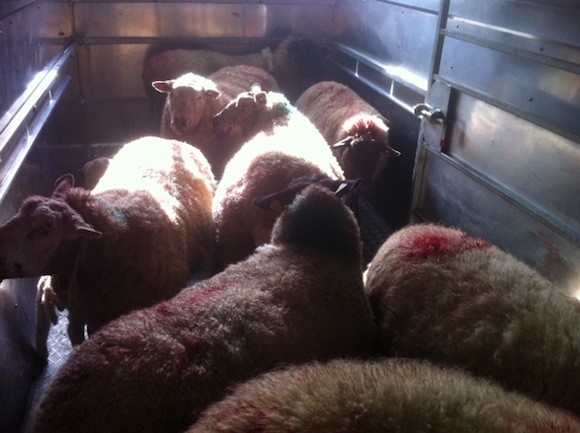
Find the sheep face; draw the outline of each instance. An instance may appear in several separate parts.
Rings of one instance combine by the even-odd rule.
[[[365,190],[369,188],[383,169],[388,161],[388,157],[383,150],[383,143],[366,134],[362,136],[349,137],[333,145],[334,152],[345,172],[345,176],[349,178],[361,178],[361,190]]]
[[[0,228],[0,279],[32,277],[52,273],[51,267],[55,255],[61,252],[76,239],[82,236],[97,237],[102,235],[83,220],[81,216],[63,201],[53,195],[52,198],[37,196],[29,197],[25,201],[16,215]]]
[[[213,125],[214,123],[214,132],[221,138],[229,137],[243,139],[247,137],[251,132],[259,114],[267,106],[267,94],[258,88],[254,88],[250,91],[241,93],[232,101],[226,105],[223,110],[214,116]]]
[[[211,81],[194,74],[187,74],[177,79],[164,81],[153,81],[152,86],[158,91],[166,94],[165,114],[168,118],[170,127],[177,135],[185,135],[193,133],[200,124],[206,108],[211,101],[217,99],[220,95],[215,84]]]

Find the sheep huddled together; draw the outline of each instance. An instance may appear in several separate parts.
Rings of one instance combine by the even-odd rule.
[[[318,185],[308,185],[300,192],[276,222],[270,243],[261,247],[245,261],[229,266],[226,270],[183,291],[172,299],[143,310],[133,312],[112,322],[82,344],[58,374],[41,404],[36,423],[36,432],[179,432],[188,427],[206,407],[224,396],[228,388],[238,382],[283,365],[340,358],[365,358],[377,353],[378,332],[363,292],[361,248],[357,224],[350,210],[328,189]]]
[[[359,186],[370,188],[388,159],[400,153],[389,145],[389,122],[352,90],[342,84],[326,81],[313,84],[292,104],[309,83],[322,80],[319,50],[315,44],[288,37],[274,50],[235,56],[206,50],[171,50],[150,58],[141,76],[148,86],[166,95],[160,133],[164,138],[147,137],[125,145],[112,159],[97,159],[84,166],[88,189],[75,187],[71,175],[59,179],[52,197],[30,197],[15,218],[0,228],[0,278],[52,274],[39,285],[43,299],[70,310],[70,336],[75,344],[83,341],[82,326],[87,323],[92,337],[80,345],[59,373],[41,402],[36,419],[36,433],[99,432],[194,432],[319,431],[379,432],[450,431],[578,431],[580,406],[580,305],[563,295],[533,271],[499,249],[457,230],[429,224],[410,226],[392,235],[375,255],[363,279],[360,233],[356,218],[341,198]],[[204,279],[188,287],[186,281],[201,270]]]
[[[266,213],[254,204],[255,199],[288,188],[293,180],[307,176],[325,176],[335,180],[344,179],[341,168],[321,135],[306,117],[293,108],[281,93],[254,90],[241,95],[224,109],[216,118],[215,124],[219,134],[242,138],[251,137],[229,161],[217,188],[214,203],[214,218],[216,222],[216,264],[218,269],[247,257],[256,248],[269,240],[272,227],[281,210],[281,206]]]
[[[225,67],[241,65],[248,65],[260,68],[272,74],[279,84],[282,91],[293,101],[310,85],[324,79],[324,68],[323,59],[328,53],[327,49],[307,39],[295,36],[286,36],[273,51],[267,46],[262,51],[245,54],[230,54],[213,50],[189,49],[174,49],[162,51],[148,58],[145,62],[142,74],[142,79],[146,89],[150,89],[151,82],[155,81],[175,79],[189,71],[203,76],[207,76]]]
[[[359,433],[375,433],[394,432],[399,433],[430,432],[434,433],[513,432],[527,433],[544,432],[572,433],[580,431],[580,419],[562,411],[542,405],[515,393],[510,393],[484,380],[474,378],[460,371],[445,370],[423,362],[398,359],[376,361],[337,360],[326,364],[318,363],[290,367],[282,371],[271,372],[237,386],[226,398],[207,409],[200,418],[186,433],[246,433],[257,432],[296,433],[340,432]]]
[[[61,176],[51,197],[35,196],[26,199],[17,214],[0,229],[0,278],[15,278],[50,275],[52,279],[42,281],[40,290],[54,290],[58,299],[54,303],[69,310],[69,335],[74,345],[83,342],[85,323],[91,334],[111,320],[134,309],[145,307],[172,296],[184,287],[188,278],[196,272],[210,269],[215,239],[211,208],[215,182],[207,162],[200,151],[184,143],[153,137],[146,137],[126,144],[110,162],[104,175],[92,192],[74,185],[73,175]],[[55,299],[48,294],[45,299]]]
[[[387,355],[427,359],[441,365],[460,367],[476,375],[490,379],[510,390],[518,391],[533,398],[580,414],[580,302],[560,292],[536,272],[503,251],[481,239],[471,237],[461,230],[426,224],[409,226],[393,234],[380,249],[367,270],[365,289],[375,316],[380,325],[385,350]]]
[[[274,78],[267,72],[262,69],[244,65],[223,68],[206,77],[190,72],[175,79],[160,81],[155,81],[151,84],[157,91],[167,94],[162,116],[160,133],[162,137],[172,138],[188,142],[201,150],[209,161],[216,176],[220,177],[226,162],[224,158],[231,153],[214,132],[213,123],[213,117],[240,93],[246,91],[256,84],[266,90],[278,90],[278,86]]]

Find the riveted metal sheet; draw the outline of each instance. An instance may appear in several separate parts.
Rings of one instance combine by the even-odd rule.
[[[531,266],[556,284],[560,290],[571,295],[580,296],[580,248],[566,237],[559,234],[513,202],[500,195],[493,189],[487,188],[475,177],[449,163],[444,156],[423,147],[424,169],[419,194],[419,214],[422,219],[439,222],[447,226],[461,227],[473,236],[481,236]]]
[[[459,94],[450,116],[453,120],[448,151],[454,157],[508,189],[516,196],[536,207],[572,232],[580,233],[580,199],[580,185],[580,145],[487,103],[465,94]]]
[[[427,87],[437,32],[437,18],[438,8],[434,9],[434,2],[424,2],[426,8],[422,9],[411,7],[411,3],[415,6],[423,2],[412,2],[408,5],[397,2],[381,2],[377,1],[359,2],[346,1],[339,3],[336,9],[335,19],[334,39],[338,42],[363,53],[404,81],[417,84],[425,90]]]
[[[580,81],[578,73],[562,69],[521,56],[463,40],[448,37],[445,40],[439,73],[444,78],[455,84],[482,94],[484,98],[502,104],[516,112],[559,133],[580,139]]]
[[[79,37],[88,38],[96,37],[103,38],[121,37],[126,38],[179,38],[184,40],[199,38],[232,38],[237,37],[258,38],[276,35],[280,36],[292,32],[305,36],[330,32],[332,21],[332,5],[327,3],[293,4],[216,3],[156,2],[132,3],[128,2],[96,3],[75,3],[75,14],[76,26]]]

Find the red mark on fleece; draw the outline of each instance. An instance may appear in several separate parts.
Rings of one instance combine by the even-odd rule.
[[[411,246],[405,258],[410,261],[423,261],[430,258],[436,258],[445,255],[454,255],[475,249],[483,249],[491,247],[485,240],[468,236],[465,232],[461,236],[458,240],[451,236],[447,236],[440,234],[427,233],[418,235],[412,239]]]
[[[369,134],[374,137],[378,138],[384,135],[387,129],[374,118],[370,117],[362,117],[362,114],[361,117],[357,117],[353,119],[351,124],[345,125],[345,130],[347,135],[357,136],[361,136],[365,134]]]
[[[213,414],[214,419],[219,422],[227,422],[238,417],[244,419],[251,421],[251,427],[248,431],[248,433],[260,433],[264,431],[266,427],[266,416],[263,410],[251,405],[244,403],[236,405],[226,405],[217,412]]]
[[[187,289],[178,296],[168,301],[156,305],[153,309],[155,312],[163,316],[169,316],[183,314],[184,308],[188,308],[192,305],[209,299],[218,293],[228,289],[230,287],[226,285],[222,285],[218,286],[215,286],[202,289]]]

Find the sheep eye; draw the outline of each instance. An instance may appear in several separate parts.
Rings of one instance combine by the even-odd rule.
[[[49,221],[46,222],[32,229],[29,233],[27,237],[30,238],[38,238],[47,237],[52,231],[54,227],[53,223]]]

